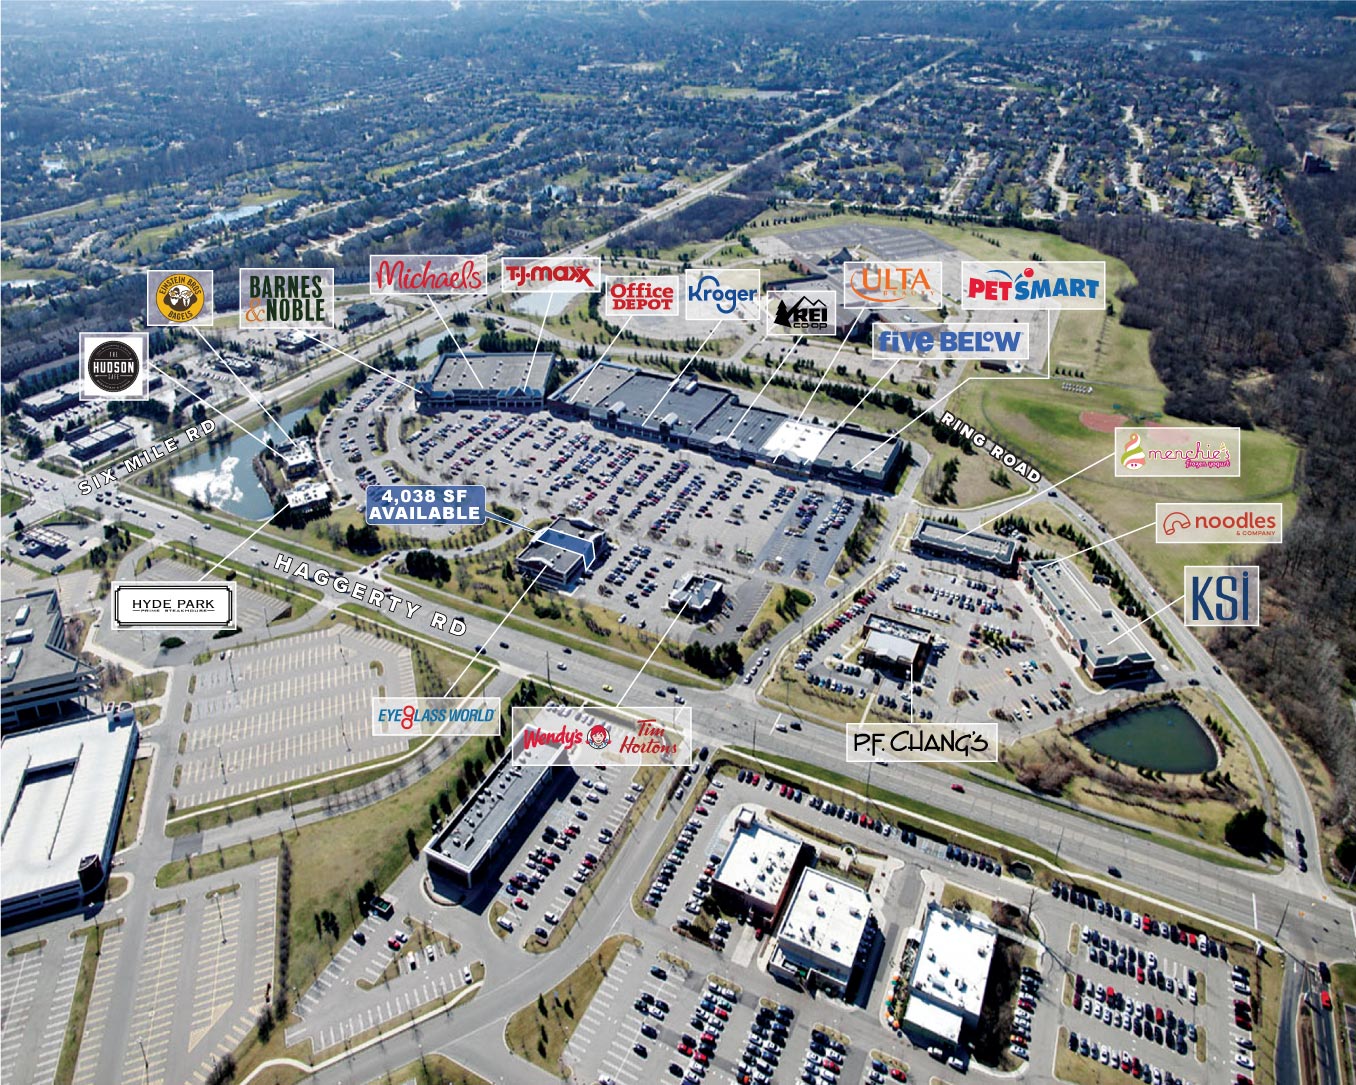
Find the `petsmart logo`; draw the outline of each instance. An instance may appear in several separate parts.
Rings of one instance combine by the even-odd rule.
[[[1002,262],[995,264],[967,261],[962,263],[963,306],[970,309],[1017,308],[1098,310],[1105,308],[1105,262]]]

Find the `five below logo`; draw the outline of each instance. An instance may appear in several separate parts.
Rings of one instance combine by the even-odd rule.
[[[1184,625],[1197,627],[1260,626],[1260,571],[1258,566],[1187,566],[1184,570]]]
[[[997,268],[990,268],[981,275],[969,275],[966,281],[966,298],[970,301],[1037,304],[1060,299],[1083,299],[1088,302],[1097,300],[1101,282],[1095,277],[1055,276],[1038,275],[1036,267],[1028,265],[1015,273]]]

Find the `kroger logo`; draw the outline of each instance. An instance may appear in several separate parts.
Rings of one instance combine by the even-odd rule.
[[[721,269],[717,270],[689,269],[685,271],[685,289],[686,315],[688,319],[711,321],[733,317],[741,309],[756,305],[761,286],[761,272],[755,269]]]

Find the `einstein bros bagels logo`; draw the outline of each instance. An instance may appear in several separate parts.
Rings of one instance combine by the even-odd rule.
[[[147,315],[146,322],[148,327],[167,327],[211,324],[214,316],[212,300],[213,292],[213,272],[151,270],[147,272]]]

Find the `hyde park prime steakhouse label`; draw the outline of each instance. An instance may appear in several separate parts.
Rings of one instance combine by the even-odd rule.
[[[329,268],[242,268],[239,273],[239,325],[242,330],[325,330],[334,328],[334,270]]]

